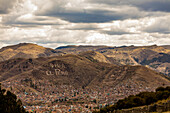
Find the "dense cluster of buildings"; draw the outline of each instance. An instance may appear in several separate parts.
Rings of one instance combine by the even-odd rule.
[[[148,87],[145,87],[141,84],[134,83],[133,80],[129,80],[128,82],[119,84],[115,87],[111,87],[105,86],[101,88],[96,86],[96,88],[95,89],[85,88],[86,89],[78,88],[74,88],[73,86],[69,85],[54,85],[47,81],[45,82],[40,80],[38,81],[33,81],[30,79],[26,79],[28,80],[20,80],[6,81],[2,83],[2,86],[7,89],[10,90],[18,96],[22,101],[25,109],[30,112],[50,112],[58,113],[69,112],[80,112],[89,113],[95,110],[97,110],[108,105],[113,104],[119,100],[129,95],[134,95],[140,92],[145,91],[152,91],[152,89]]]

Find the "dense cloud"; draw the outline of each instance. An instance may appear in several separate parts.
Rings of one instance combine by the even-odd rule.
[[[131,7],[129,7],[125,9],[127,10],[122,10],[116,11],[117,9],[110,10],[106,9],[86,9],[78,11],[74,10],[65,10],[61,11],[55,10],[50,11],[43,14],[41,15],[56,17],[58,17],[64,20],[75,23],[99,23],[110,22],[116,20],[123,20],[131,18],[132,18],[134,19],[143,17],[147,14],[140,14],[138,9]]]
[[[0,14],[7,14],[11,12],[13,8],[17,3],[21,3],[23,1],[21,0],[0,0]]]
[[[156,18],[153,24],[144,29],[145,32],[153,33],[158,32],[156,33],[170,34],[170,23],[169,19],[170,21],[170,16],[166,16],[164,17]]]
[[[65,45],[74,44],[78,45],[82,44],[103,45],[110,45],[114,46],[127,45],[146,45],[157,44],[161,45],[170,43],[170,6],[170,0],[105,0],[47,0],[0,0],[0,47],[12,44],[16,44],[20,42],[30,42],[37,43],[41,45],[54,48],[61,45]]]
[[[158,0],[154,0],[152,1],[147,1],[137,5],[136,6],[144,10],[151,11],[159,11],[166,12],[170,12],[170,6],[169,8],[170,4],[170,1],[168,0],[162,0],[156,1]]]
[[[157,11],[170,12],[170,6],[169,8],[170,4],[170,1],[168,0],[109,0],[105,1],[101,0],[88,0],[89,2],[97,4],[105,4],[113,6],[121,5],[125,5],[134,6],[139,8],[143,10],[150,11]]]

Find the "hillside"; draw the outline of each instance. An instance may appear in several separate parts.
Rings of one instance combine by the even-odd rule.
[[[22,78],[26,77],[27,78],[28,76],[37,79],[48,79],[55,78],[55,82],[58,81],[58,83],[60,83],[58,80],[65,81],[67,85],[68,84],[75,84],[81,86],[87,86],[93,84],[100,83],[102,80],[105,87],[109,82],[113,87],[113,84],[117,85],[116,83],[121,81],[122,83],[127,80],[130,79],[132,80],[134,77],[134,82],[136,82],[140,85],[140,80],[144,84],[151,85],[149,86],[161,85],[163,82],[168,83],[168,80],[162,75],[143,66],[131,66],[127,65],[123,66],[118,66],[107,63],[94,62],[95,59],[89,59],[89,57],[74,55],[64,55],[66,56],[47,57],[49,58],[42,57],[35,59],[20,59],[22,58],[8,60],[8,61],[1,62],[0,67],[0,81],[4,81],[4,80]],[[99,55],[99,57],[103,57],[101,56]],[[90,82],[93,81],[92,83]]]
[[[157,88],[155,87],[160,86],[165,83],[166,84],[168,84],[169,81],[165,78],[163,78],[163,75],[158,74],[158,73],[143,66],[130,66],[126,65],[128,66],[116,66],[113,68],[107,69],[102,75],[97,78],[96,78],[94,83],[100,83],[98,85],[98,86],[103,87],[109,87],[107,88],[116,87],[122,87],[122,89],[132,89],[137,90],[143,87],[148,87],[152,86],[152,88]],[[96,84],[94,84],[95,87]],[[103,84],[100,84],[101,83]]]
[[[52,49],[43,47],[35,44],[29,43],[20,43],[20,44],[4,47],[0,49],[0,61],[3,61],[16,58],[31,58],[46,57],[50,56],[59,55],[63,53]]]
[[[107,57],[102,54],[98,52],[92,51],[88,51],[86,52],[85,52],[78,54],[82,57],[89,59],[89,60],[94,62],[98,62],[111,63],[107,58],[105,58]]]
[[[56,83],[61,84],[69,84],[77,86],[84,86],[88,85],[89,82],[94,79],[95,76],[99,74],[100,70],[96,68],[100,68],[103,66],[99,66],[86,59],[85,58],[73,55],[67,55],[63,57],[62,56],[46,58],[45,57],[41,57],[36,59],[12,59],[7,61],[1,62],[0,67],[0,72],[1,78],[0,76],[0,81],[8,80],[8,78],[11,79],[19,79],[24,78],[22,79],[28,78],[35,79],[40,80],[38,79],[45,80],[49,80]]]
[[[115,102],[119,99],[124,98],[125,96],[138,93],[142,91],[152,91],[156,88],[163,85],[166,86],[170,85],[169,78],[143,66],[128,66],[130,65],[123,66],[119,66],[108,63],[104,63],[100,62],[84,57],[80,55],[66,55],[62,56],[46,57],[23,59],[19,58],[15,59],[11,59],[0,63],[0,80],[5,88],[11,87],[13,92],[14,90],[17,95],[22,95],[22,98],[24,105],[29,105],[41,103],[48,103],[45,101],[40,100],[32,101],[27,101],[34,99],[32,96],[41,95],[45,98],[51,98],[52,100],[48,99],[50,104],[53,99],[52,95],[57,94],[61,98],[59,95],[62,94],[68,94],[62,98],[67,97],[71,99],[76,97],[68,96],[71,90],[75,89],[79,89],[79,92],[83,91],[87,91],[89,96],[85,96],[89,100],[94,101],[93,92],[101,92],[97,99],[98,103],[110,103]],[[81,99],[82,97],[81,92],[76,98]],[[24,94],[32,94],[29,98]],[[105,96],[110,99],[109,100],[102,97]],[[44,97],[45,93],[50,96]],[[74,91],[70,93],[74,94]]]
[[[126,113],[132,113],[130,112],[139,113],[148,112],[157,113],[161,113],[159,112],[164,113],[169,113],[170,111],[170,106],[169,108],[170,104],[170,98],[169,98],[165,100],[162,100],[153,104],[149,105],[148,105],[137,107],[132,108],[128,109],[118,110],[116,110],[112,113],[123,113],[121,112]]]
[[[170,102],[170,88],[169,86],[167,87],[161,87],[157,88],[155,92],[142,92],[136,95],[131,95],[126,98],[120,100],[116,103],[114,105],[108,106],[104,108],[101,108],[100,111],[97,112],[97,111],[93,113],[104,113],[108,112],[117,113],[128,113],[135,112],[133,113],[153,112],[169,112],[170,110],[170,106],[169,108]]]

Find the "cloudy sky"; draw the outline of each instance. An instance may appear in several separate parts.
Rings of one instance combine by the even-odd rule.
[[[155,44],[160,45],[170,45],[170,0],[0,0],[0,47],[8,45],[20,43],[25,42],[30,42],[45,46],[54,48],[58,46],[65,45],[109,45],[113,46],[128,45],[151,45]]]

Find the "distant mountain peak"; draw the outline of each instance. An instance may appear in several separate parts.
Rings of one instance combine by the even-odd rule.
[[[53,49],[42,47],[44,46],[40,46],[36,44],[30,43],[20,43],[16,45],[12,45],[10,46],[4,47],[1,49],[0,50],[0,61],[2,61],[15,58],[35,58],[42,57],[53,56],[58,55],[63,53],[61,51],[59,54],[59,52]]]

